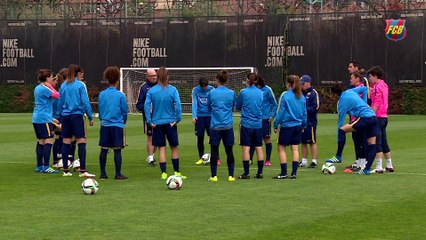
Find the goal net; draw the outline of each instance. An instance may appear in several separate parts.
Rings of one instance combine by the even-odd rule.
[[[207,67],[205,68],[197,67],[191,68],[166,68],[169,72],[169,83],[178,89],[182,105],[182,112],[191,112],[191,106],[192,98],[191,96],[193,88],[199,85],[199,78],[204,77],[208,79],[210,85],[216,87],[216,75],[221,70],[227,70],[229,78],[228,83],[228,87],[236,92],[236,94],[239,94],[240,90],[245,87],[244,82],[248,74],[258,70],[254,67]],[[140,87],[146,80],[146,70],[149,68],[120,68],[121,78],[120,89],[126,96],[130,113],[137,113],[138,111],[136,105],[138,99]],[[157,71],[159,69],[154,67]]]

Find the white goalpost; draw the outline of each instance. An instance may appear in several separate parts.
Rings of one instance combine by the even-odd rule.
[[[195,87],[199,84],[199,78],[204,77],[208,79],[210,85],[216,87],[216,75],[221,70],[227,70],[229,78],[228,83],[228,87],[233,90],[238,94],[245,87],[244,82],[249,73],[257,72],[256,67],[187,67],[189,68],[181,67],[171,67],[166,69],[169,71],[169,83],[177,88],[179,92],[182,105],[182,112],[191,112],[192,90]],[[127,67],[123,68],[120,68],[121,79],[120,80],[120,89],[126,96],[130,113],[137,113],[138,111],[136,105],[138,99],[140,87],[146,80],[146,70],[149,68],[132,68]],[[157,70],[159,67],[151,67]]]

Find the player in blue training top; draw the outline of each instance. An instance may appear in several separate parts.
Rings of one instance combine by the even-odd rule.
[[[182,114],[181,105],[179,94],[176,88],[168,83],[168,79],[169,77],[168,72],[165,67],[161,67],[157,74],[158,84],[152,87],[147,94],[144,109],[147,122],[153,129],[153,136],[152,142],[154,146],[159,148],[159,159],[160,169],[162,173],[161,179],[166,180],[168,176],[166,172],[166,136],[171,149],[172,161],[174,171],[174,175],[179,176],[186,180],[186,176],[181,175],[179,168],[179,154],[178,147],[179,143],[178,138],[177,124],[181,121]]]
[[[207,100],[209,92],[215,88],[208,84],[208,80],[204,77],[199,78],[199,85],[192,89],[192,121],[195,125],[195,134],[197,137],[197,144],[199,159],[195,164],[199,165],[203,163],[202,156],[204,153],[204,135],[206,132],[209,137],[210,135],[210,129],[211,115],[207,105]]]
[[[307,118],[307,126],[302,133],[302,137],[301,141],[302,145],[302,160],[299,166],[304,167],[308,166],[308,159],[307,160],[309,150],[310,150],[312,158],[311,164],[309,166],[311,168],[316,168],[318,164],[317,160],[318,156],[318,148],[316,138],[316,132],[318,120],[317,121],[317,116],[320,105],[320,100],[318,92],[312,87],[311,82],[311,77],[308,75],[302,75],[301,80],[303,94],[306,100]]]
[[[210,92],[208,96],[208,106],[211,113],[210,138],[211,154],[210,166],[211,170],[211,176],[208,181],[216,182],[218,181],[217,172],[217,162],[219,154],[219,148],[220,142],[222,139],[227,157],[228,173],[228,181],[235,181],[234,172],[234,167],[235,161],[233,153],[234,138],[233,123],[233,110],[235,103],[235,92],[227,87],[228,73],[226,70],[221,70],[216,76],[217,85],[218,87]]]
[[[251,146],[255,148],[257,154],[258,164],[258,171],[254,178],[262,179],[263,177],[264,156],[262,146],[262,114],[263,92],[254,85],[257,81],[257,76],[254,72],[247,75],[246,83],[247,87],[241,90],[237,100],[236,107],[237,110],[241,110],[240,137],[240,144],[242,147],[242,156],[244,171],[244,173],[239,176],[239,179],[250,179],[249,171],[250,163],[250,148]]]
[[[366,163],[366,156],[367,141],[365,138],[365,133],[360,132],[356,131],[352,133],[352,138],[354,143],[355,155],[355,163],[351,165],[346,167],[345,172],[351,172],[358,171],[364,168]],[[351,73],[350,85],[349,88],[356,88],[364,86],[363,81],[363,76],[357,71]],[[366,103],[368,99],[368,94],[364,94],[360,93],[359,95]],[[351,122],[355,121],[357,118],[353,116],[349,116]]]
[[[144,106],[146,99],[147,93],[151,88],[157,84],[157,74],[155,70],[151,68],[149,68],[146,72],[146,82],[144,82],[141,86],[139,90],[139,94],[137,103],[136,105],[138,110],[142,113],[144,129],[144,132],[147,136],[147,146],[146,144],[148,156],[146,160],[149,166],[153,167],[157,166],[156,165],[154,157],[155,151],[156,150],[152,143],[152,128],[148,123],[147,125],[146,116],[144,110]]]
[[[368,90],[366,86],[351,89],[344,91],[343,90],[342,86],[337,85],[332,87],[331,91],[339,96],[339,100],[337,108],[338,112],[338,132],[337,137],[338,147],[335,156],[327,160],[326,162],[333,163],[342,163],[342,154],[346,140],[346,133],[356,131],[365,133],[368,144],[366,150],[366,158],[367,163],[364,169],[359,170],[358,174],[365,175],[369,175],[372,163],[373,163],[376,152],[376,136],[378,132],[377,119],[374,112],[367,104],[364,100],[360,98],[358,94],[362,92],[366,94]],[[346,124],[343,123],[347,114],[356,117],[356,120]]]
[[[106,171],[106,165],[108,151],[111,147],[114,151],[114,159],[116,172],[115,175],[115,179],[120,180],[126,179],[128,178],[121,173],[122,158],[121,149],[125,147],[124,128],[127,120],[128,108],[127,102],[124,93],[117,90],[120,78],[120,72],[119,68],[110,66],[104,71],[103,75],[104,81],[108,82],[109,87],[100,93],[98,101],[99,117],[101,122],[99,146],[101,147],[99,160],[100,162],[100,173],[101,171],[100,179],[108,179]]]
[[[265,84],[265,80],[259,73],[257,76],[256,86],[263,92],[262,113],[262,134],[263,140],[265,144],[266,152],[265,166],[270,166],[271,164],[270,162],[272,150],[272,145],[270,136],[271,134],[271,125],[276,113],[277,109],[277,102],[273,91],[270,87]],[[255,148],[251,146],[250,149],[250,160],[252,160],[254,154]]]
[[[61,85],[60,92],[61,96],[58,104],[62,121],[62,130],[61,135],[63,139],[62,156],[68,156],[70,151],[72,138],[75,137],[78,145],[78,154],[80,161],[80,172],[79,177],[95,177],[95,175],[89,173],[86,169],[86,136],[84,120],[84,114],[86,114],[90,122],[90,126],[94,125],[92,114],[92,109],[90,105],[88,94],[85,85],[80,81],[83,77],[82,70],[78,65],[71,64],[68,68],[68,73],[67,80]],[[63,176],[67,177],[72,175],[68,168],[68,161],[63,160]]]
[[[287,164],[286,147],[291,146],[293,159],[292,164],[292,171],[290,179],[296,179],[298,164],[299,166],[299,145],[301,142],[301,135],[303,130],[306,126],[307,119],[306,106],[306,100],[302,93],[302,89],[299,77],[295,75],[291,75],[287,77],[285,84],[288,90],[282,93],[279,99],[277,114],[274,123],[274,132],[278,132],[278,125],[280,125],[278,140],[278,151],[281,167],[281,173],[277,175],[274,179],[288,179],[287,170]]]
[[[38,79],[40,83],[34,90],[35,105],[32,117],[32,121],[36,136],[38,140],[36,147],[36,155],[37,163],[35,171],[37,172],[50,173],[58,173],[58,171],[50,167],[50,158],[53,141],[53,133],[54,127],[52,123],[53,119],[53,99],[59,99],[59,94],[52,85],[52,74],[51,70],[45,69],[39,69]]]

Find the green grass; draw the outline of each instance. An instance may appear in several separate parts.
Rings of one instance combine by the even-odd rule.
[[[426,116],[391,116],[388,128],[388,135],[392,150],[392,156],[396,172],[391,174],[364,176],[343,173],[343,167],[354,160],[352,142],[349,136],[344,154],[344,164],[338,166],[338,172],[331,176],[321,174],[319,169],[300,169],[297,180],[274,180],[270,178],[279,172],[276,148],[274,143],[271,167],[265,169],[265,180],[252,179],[245,181],[227,182],[226,160],[219,168],[219,183],[208,183],[209,167],[194,165],[197,159],[196,140],[190,119],[187,115],[179,126],[181,170],[188,177],[180,191],[169,191],[160,179],[160,168],[149,168],[146,163],[146,138],[143,134],[140,116],[130,116],[127,128],[127,141],[129,145],[123,152],[123,173],[130,178],[125,181],[106,180],[100,182],[100,190],[96,195],[90,196],[83,195],[80,189],[81,180],[76,176],[64,178],[57,174],[53,175],[35,173],[35,140],[30,114],[0,114],[0,226],[0,239],[214,239],[422,239],[426,238],[423,226],[426,213],[426,171],[425,151],[426,141]],[[336,146],[336,115],[321,115],[318,130],[320,163],[334,154]],[[87,149],[89,170],[99,175],[98,153],[99,120],[94,127],[89,127]],[[236,160],[236,175],[242,173],[241,148],[237,145],[234,149]],[[114,175],[113,160],[110,152],[107,169],[110,176]],[[172,171],[172,164],[168,161],[168,171]],[[221,146],[222,160],[226,156]]]

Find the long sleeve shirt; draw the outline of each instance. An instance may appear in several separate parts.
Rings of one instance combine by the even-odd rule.
[[[113,126],[117,127],[124,128],[126,121],[127,121],[128,107],[125,95],[114,87],[109,87],[101,92],[99,95],[98,104],[99,113],[99,117],[101,121],[101,126],[105,126],[108,127]]]
[[[338,129],[344,125],[344,121],[347,113],[348,114],[357,118],[360,117],[371,117],[376,116],[374,112],[368,105],[364,100],[359,97],[358,93],[354,90],[358,89],[362,90],[362,86],[361,88],[356,88],[347,90],[342,93],[339,100],[337,108],[338,108]]]
[[[250,86],[241,90],[236,104],[236,109],[241,111],[241,125],[247,128],[256,129],[262,128],[262,112],[263,92],[255,86]]]
[[[317,126],[318,120],[317,121],[317,116],[320,106],[320,100],[318,92],[312,87],[311,87],[302,92],[306,100],[307,120],[307,124],[310,126]]]
[[[277,114],[275,118],[274,125],[274,129],[277,129],[279,124],[282,127],[289,127],[300,126],[305,128],[307,123],[307,119],[306,102],[305,97],[302,96],[298,99],[293,90],[289,90],[282,93],[279,99]]]
[[[211,113],[211,129],[229,129],[233,128],[233,108],[235,104],[235,98],[236,96],[234,91],[229,89],[225,86],[220,86],[213,90],[212,90],[208,96],[208,106]]]
[[[144,110],[146,118],[147,123],[151,125],[152,124],[158,125],[171,123],[175,122],[177,123],[181,121],[182,115],[182,111],[180,97],[177,89],[173,85],[169,85],[163,88],[161,85],[157,84],[148,91],[145,102],[144,106]]]
[[[153,83],[152,83],[148,80],[146,82],[142,84],[139,90],[138,100],[136,106],[139,111],[142,112],[143,119],[146,120],[144,109],[144,106],[146,99],[147,94],[150,89],[151,88],[157,84],[157,82]]]
[[[374,84],[371,94],[372,103],[371,106],[373,108],[377,108],[376,115],[379,118],[387,118],[388,116],[387,112],[388,108],[388,95],[389,91],[388,86],[385,82],[385,81],[380,79],[377,83]]]
[[[60,116],[66,116],[76,114],[82,115],[86,114],[91,122],[93,120],[92,111],[87,91],[85,85],[76,78],[71,82],[65,82],[61,84],[60,91],[60,96],[58,104],[60,111]]]
[[[207,105],[207,100],[209,92],[214,89],[212,86],[208,85],[205,90],[200,86],[193,88],[192,93],[192,118],[200,117],[209,116],[211,115]]]
[[[59,95],[57,91],[52,88],[48,86],[44,83],[39,83],[34,90],[35,105],[32,117],[32,122],[35,123],[51,123],[53,118],[53,103],[54,99],[58,99]]]
[[[262,119],[265,119],[274,118],[276,114],[277,108],[278,105],[274,94],[272,89],[268,86],[266,85],[263,87],[259,89],[262,90],[263,94],[262,111]]]

